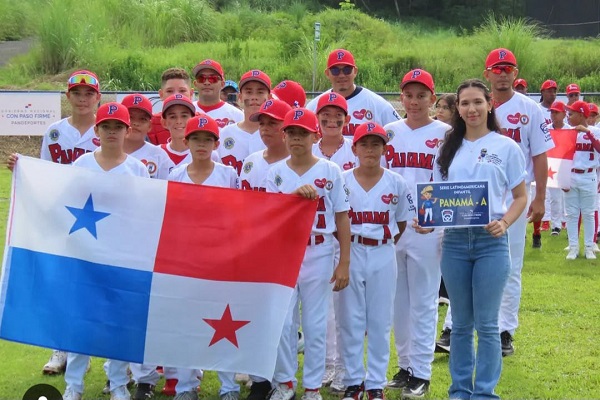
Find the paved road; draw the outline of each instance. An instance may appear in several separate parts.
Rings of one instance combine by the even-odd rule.
[[[4,65],[13,57],[17,55],[27,53],[33,44],[33,38],[29,38],[24,40],[18,41],[10,41],[0,42],[0,68]]]

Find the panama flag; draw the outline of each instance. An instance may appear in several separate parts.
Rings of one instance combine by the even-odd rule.
[[[566,189],[570,189],[570,185],[571,171],[575,150],[577,135],[577,131],[573,129],[550,129],[550,133],[552,137],[555,147],[547,152],[548,164],[548,174],[547,187]]]
[[[272,378],[279,340],[316,211],[316,203],[297,196],[209,187],[97,172],[21,156],[14,171],[0,294],[0,337],[8,340],[79,353],[132,362],[245,373]]]

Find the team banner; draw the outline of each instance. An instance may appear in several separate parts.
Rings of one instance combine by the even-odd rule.
[[[279,340],[315,216],[317,202],[290,195],[219,188],[102,173],[21,156],[14,171],[0,297],[0,338],[56,349],[131,362],[245,373],[266,377],[273,375]]]
[[[578,132],[573,129],[549,129],[555,147],[547,151],[548,167],[548,174],[547,187],[552,188],[570,189],[571,181],[571,169],[573,164],[573,160],[576,149],[576,143]]]
[[[58,92],[38,93],[22,92],[0,92],[0,136],[4,135],[8,136],[43,135],[51,124],[61,119],[61,94]]]
[[[450,182],[436,183],[430,182],[417,184],[417,196],[418,220],[420,227],[461,227],[484,226],[490,222],[488,187],[488,181],[477,181],[473,182]]]

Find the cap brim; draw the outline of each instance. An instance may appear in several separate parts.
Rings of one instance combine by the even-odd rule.
[[[282,130],[284,130],[288,128],[296,126],[297,127],[299,127],[305,129],[311,133],[319,133],[318,129],[316,130],[312,130],[314,129],[301,124],[297,124],[293,123],[292,124],[286,125],[282,127]]]
[[[66,91],[69,91],[74,88],[77,87],[84,86],[89,87],[93,89],[97,92],[99,93],[99,87],[96,85],[94,85],[86,83],[78,83],[76,84],[68,85],[68,90]]]
[[[402,82],[400,86],[400,89],[403,89],[407,84],[412,83],[418,83],[424,86],[432,93],[434,93],[433,89],[426,84],[418,80],[407,80],[409,81]]]
[[[202,132],[206,132],[212,135],[218,142],[219,138],[220,137],[213,132],[207,130],[197,129],[199,130],[194,130],[188,133],[186,133],[184,138],[186,139],[191,135],[195,133]]]
[[[182,105],[188,108],[192,113],[192,115],[195,115],[196,111],[195,105],[184,100],[174,100],[170,102],[169,101],[168,107],[164,108],[161,114],[164,119],[165,112],[169,109],[167,108],[169,108],[175,105]]]
[[[370,136],[374,136],[383,139],[386,144],[389,142],[389,138],[386,134],[385,136],[381,134],[377,133],[367,133],[354,140],[353,139],[353,144],[355,144],[360,140],[365,137]]]
[[[109,120],[115,120],[120,122],[124,124],[128,127],[130,127],[130,123],[127,122],[121,119],[112,117],[111,116],[107,116],[98,120],[95,122],[95,126],[97,126],[103,122]]]
[[[149,114],[151,118],[153,114],[150,110],[150,113],[147,109],[137,106],[134,105],[132,106],[127,107],[128,110],[133,109],[135,109],[143,111],[148,114]]]
[[[191,71],[195,79],[200,71],[203,69],[209,69],[214,71],[222,78],[220,79],[224,79],[224,77],[220,70],[219,70],[215,67],[210,65],[206,65],[202,64],[204,65],[198,65]]]
[[[274,119],[281,121],[284,119],[278,116],[273,113],[267,112],[265,112],[261,110],[262,111],[257,112],[253,114],[249,117],[249,120],[253,122],[258,122],[259,120],[261,115],[266,115]]]
[[[264,80],[253,77],[252,78],[248,78],[244,80],[240,81],[239,85],[238,85],[240,89],[246,84],[253,81],[258,82],[264,85],[269,91],[270,93],[271,89],[268,83],[269,82],[264,81]]]

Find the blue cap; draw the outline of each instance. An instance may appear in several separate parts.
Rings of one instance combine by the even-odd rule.
[[[239,88],[237,83],[234,81],[230,80],[226,80],[223,89],[224,89],[228,87],[232,87],[237,92],[239,92]]]

